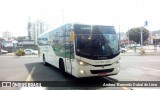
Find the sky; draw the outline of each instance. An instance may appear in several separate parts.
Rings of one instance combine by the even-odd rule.
[[[13,32],[13,36],[27,36],[27,24],[29,20],[29,16],[32,23],[39,19],[44,21],[46,23],[53,28],[64,23],[73,22],[87,23],[94,24],[113,25],[116,27],[116,31],[119,32],[119,28],[121,32],[125,32],[130,28],[143,26],[143,25],[146,20],[148,21],[148,25],[146,28],[151,31],[157,30],[160,29],[160,22],[159,24],[160,18],[160,9],[159,0],[0,0],[0,37],[2,36],[2,32],[7,31]]]

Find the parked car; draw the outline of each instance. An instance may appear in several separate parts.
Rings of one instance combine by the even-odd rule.
[[[24,51],[26,55],[32,55],[30,54],[34,55],[37,55],[38,53],[38,51],[31,49],[25,49]]]
[[[125,48],[120,47],[120,52],[123,53],[127,52],[127,49]]]
[[[9,52],[6,50],[1,49],[2,54],[7,54]]]

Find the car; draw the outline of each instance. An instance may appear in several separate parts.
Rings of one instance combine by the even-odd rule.
[[[120,52],[123,53],[127,52],[127,49],[125,48],[120,47]]]
[[[37,55],[38,53],[39,52],[32,49],[25,49],[24,51],[26,55]]]
[[[7,54],[8,52],[8,51],[1,49],[2,54]]]

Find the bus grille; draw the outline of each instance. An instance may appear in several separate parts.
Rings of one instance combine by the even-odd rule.
[[[109,66],[113,64],[107,64],[105,65],[93,65],[91,66],[98,67]]]
[[[109,69],[99,70],[90,70],[92,74],[96,74],[103,73],[108,73],[113,71],[115,69],[113,68]]]

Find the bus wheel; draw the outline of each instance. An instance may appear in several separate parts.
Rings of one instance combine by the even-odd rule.
[[[45,56],[43,54],[43,63],[46,67],[47,64],[45,60]]]
[[[60,59],[59,65],[61,72],[63,76],[66,76],[64,64],[65,63],[61,60]]]

